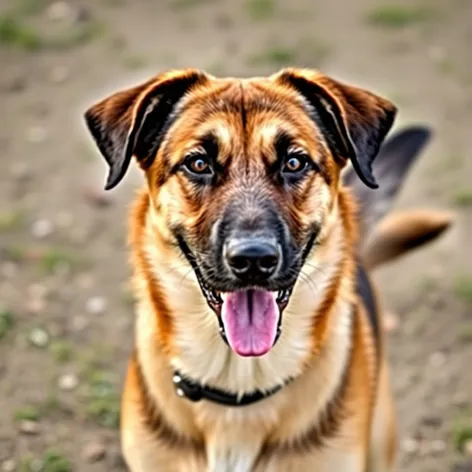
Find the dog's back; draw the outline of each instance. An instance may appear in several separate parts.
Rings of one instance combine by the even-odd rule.
[[[348,167],[343,176],[344,184],[350,188],[357,201],[361,238],[360,257],[363,270],[357,276],[357,289],[368,314],[378,346],[383,346],[382,321],[379,317],[378,299],[375,295],[373,287],[366,272],[393,261],[399,257],[434,240],[448,228],[452,221],[452,216],[449,212],[423,209],[417,209],[389,212],[394,205],[395,199],[402,187],[410,170],[431,137],[430,129],[424,127],[412,126],[401,130],[390,137],[381,148],[374,165],[379,188],[375,190],[370,189],[363,185],[352,167]],[[368,472],[388,470],[393,465],[396,448],[396,422],[387,364],[384,357],[379,372],[377,402],[374,412],[371,434],[371,443],[368,466]]]

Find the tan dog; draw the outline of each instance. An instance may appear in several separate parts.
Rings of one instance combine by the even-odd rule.
[[[430,134],[425,128],[410,128],[395,136],[378,151],[393,122],[396,110],[389,101],[311,70],[286,69],[267,78],[219,79],[197,70],[172,71],[158,76],[139,86],[113,94],[85,112],[88,126],[110,168],[106,189],[119,184],[133,156],[146,175],[147,184],[138,197],[129,223],[137,310],[135,348],[130,364],[122,404],[122,443],[126,460],[132,472],[182,471],[235,472],[263,471],[380,472],[391,469],[395,451],[395,422],[378,314],[379,306],[363,266],[370,269],[438,236],[449,224],[449,216],[427,212],[399,217],[390,224],[375,225],[388,209],[408,169]],[[362,227],[358,233],[356,210],[360,212]],[[371,166],[378,153],[375,176]]]

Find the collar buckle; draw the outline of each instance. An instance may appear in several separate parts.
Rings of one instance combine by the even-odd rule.
[[[173,381],[177,396],[181,397],[185,397],[194,402],[201,400],[203,397],[202,387],[195,383],[183,378],[178,372],[173,375]]]

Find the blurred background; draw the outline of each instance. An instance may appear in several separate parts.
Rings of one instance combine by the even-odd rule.
[[[399,108],[397,127],[412,123],[428,123],[435,131],[434,138],[411,173],[396,207],[423,207],[453,210],[457,217],[453,228],[437,241],[375,274],[387,312],[386,321],[400,429],[398,472],[472,472],[472,202],[472,168],[470,131],[472,127],[472,0],[287,0],[0,0],[0,471],[86,472],[125,471],[118,443],[119,400],[126,359],[132,344],[133,322],[132,302],[127,284],[126,220],[128,206],[142,176],[134,169],[116,191],[102,193],[106,167],[86,132],[82,116],[89,105],[121,87],[130,86],[164,69],[192,66],[203,68],[217,75],[250,75],[271,73],[285,65],[316,67],[339,79],[364,86],[393,100]]]

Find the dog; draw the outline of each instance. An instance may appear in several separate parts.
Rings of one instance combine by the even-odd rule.
[[[113,189],[123,178],[133,157],[144,173],[145,183],[131,210],[129,235],[136,313],[134,348],[128,368],[122,400],[121,437],[124,459],[132,472],[248,472],[252,471],[383,472],[394,468],[396,444],[396,422],[384,344],[380,303],[368,272],[438,237],[452,222],[448,213],[425,210],[387,214],[406,174],[432,133],[424,125],[405,128],[386,141],[398,111],[394,104],[374,93],[335,79],[315,70],[286,68],[265,78],[218,78],[197,69],[167,71],[135,87],[115,93],[90,107],[85,113],[86,125],[109,167],[105,189]]]

